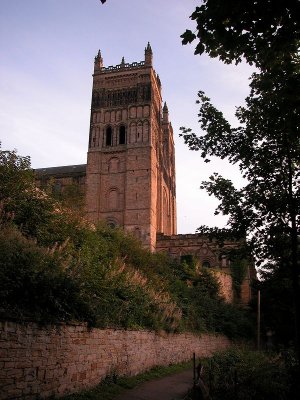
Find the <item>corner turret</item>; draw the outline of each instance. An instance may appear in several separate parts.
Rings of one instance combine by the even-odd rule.
[[[163,123],[169,123],[169,115],[168,108],[166,103],[165,101],[163,108]]]
[[[95,57],[94,66],[94,72],[99,71],[100,71],[103,66],[103,59],[101,53],[101,52],[99,49],[97,56]]]
[[[159,88],[161,89],[161,82],[158,74],[156,74],[156,77]]]
[[[151,46],[149,42],[148,41],[147,47],[145,49],[145,66],[147,66],[151,67],[152,65],[152,61],[153,55]]]

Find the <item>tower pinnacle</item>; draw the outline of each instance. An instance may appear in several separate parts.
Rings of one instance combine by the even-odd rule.
[[[169,121],[169,114],[167,104],[165,101],[163,108],[163,123],[168,123]]]
[[[145,65],[148,66],[152,66],[152,62],[153,54],[151,46],[149,42],[148,41],[147,47],[145,49]]]
[[[94,71],[100,71],[103,66],[103,60],[100,49],[99,49],[98,53],[95,58],[94,67]]]

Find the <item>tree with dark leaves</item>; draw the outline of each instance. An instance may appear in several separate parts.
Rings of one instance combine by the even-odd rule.
[[[272,65],[277,59],[281,59],[284,54],[291,54],[297,52],[300,35],[300,2],[295,0],[202,0],[191,15],[191,19],[196,22],[196,28],[194,32],[187,30],[182,36],[184,44],[196,42],[195,54],[207,53],[211,57],[219,57],[224,63],[241,62],[243,58],[261,68]]]
[[[280,266],[289,270],[292,282],[295,320],[295,342],[300,359],[300,287],[299,240],[300,218],[300,168],[300,65],[299,54],[300,18],[299,1],[252,0],[234,1],[206,0],[193,12],[191,18],[197,22],[196,32],[186,31],[182,36],[184,44],[197,41],[195,53],[200,54],[205,52],[212,57],[218,57],[225,63],[238,63],[244,60],[256,66],[257,70],[251,77],[250,94],[246,99],[246,105],[237,109],[236,115],[240,123],[239,128],[232,128],[221,112],[217,110],[203,92],[199,92],[199,121],[204,134],[197,135],[189,129],[182,128],[182,135],[191,150],[200,150],[203,158],[208,162],[210,156],[216,156],[238,165],[243,176],[248,181],[242,189],[236,189],[230,180],[224,178],[218,174],[214,174],[209,181],[203,182],[202,187],[221,201],[217,211],[229,216],[228,226],[239,234],[247,236],[258,266],[267,261],[276,268]]]

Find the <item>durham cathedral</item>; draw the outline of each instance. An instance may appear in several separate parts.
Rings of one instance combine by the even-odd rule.
[[[169,120],[167,103],[162,101],[160,78],[153,68],[153,54],[149,42],[142,62],[125,63],[124,57],[119,65],[105,67],[100,50],[95,58],[94,65],[87,164],[45,168],[35,170],[38,185],[43,186],[51,179],[54,183],[56,190],[63,192],[69,185],[76,185],[83,196],[86,216],[91,222],[105,221],[112,227],[121,227],[126,231],[130,232],[152,251],[163,251],[178,259],[191,256],[196,258],[199,266],[212,267],[218,274],[224,296],[228,301],[232,301],[232,285],[230,273],[230,262],[215,241],[211,241],[203,235],[195,234],[177,235],[176,224],[176,202],[175,153],[172,124]],[[250,299],[250,281],[254,273],[254,268],[249,266],[241,290],[241,301],[246,304]],[[225,248],[237,247],[236,242],[227,242]]]

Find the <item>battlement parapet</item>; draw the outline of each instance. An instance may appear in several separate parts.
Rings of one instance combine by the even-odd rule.
[[[106,73],[117,72],[123,70],[128,70],[137,69],[145,67],[145,62],[143,61],[139,61],[141,62],[126,63],[122,63],[115,66],[101,67],[99,71],[99,73]]]

